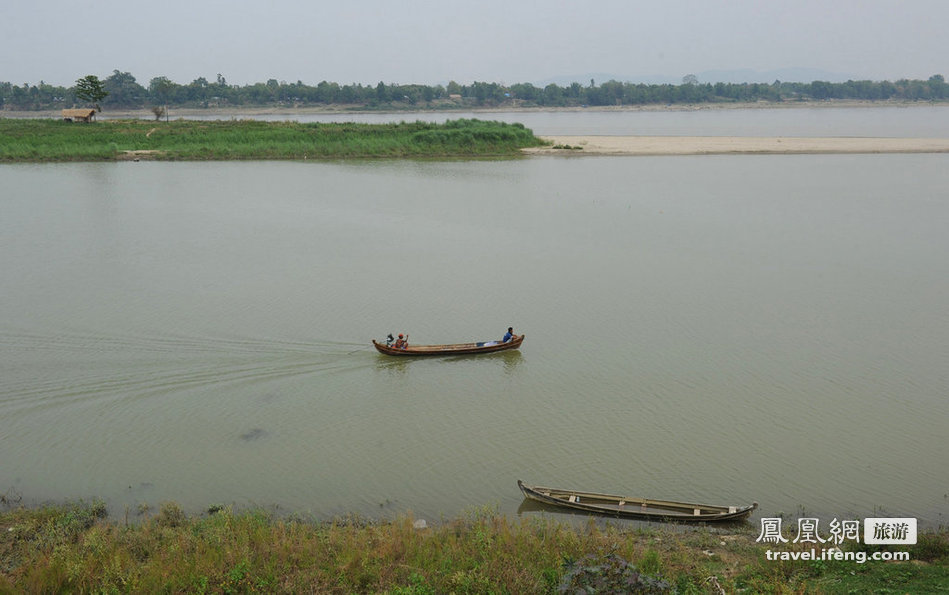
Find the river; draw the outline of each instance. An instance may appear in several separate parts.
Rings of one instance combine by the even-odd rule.
[[[408,513],[432,521],[486,505],[510,515],[526,514],[515,481],[670,499],[760,505],[759,516],[918,517],[922,526],[945,524],[949,506],[944,462],[949,458],[949,208],[947,155],[798,155],[794,156],[540,157],[500,161],[417,161],[21,164],[0,166],[3,297],[0,306],[0,493],[32,502],[99,497],[118,515],[173,500],[192,513],[220,504],[266,507],[324,518],[351,513],[382,519]],[[509,325],[528,336],[520,351],[484,356],[401,361],[375,353],[368,341],[404,331],[415,344],[498,339]],[[772,134],[799,117],[797,129],[810,136],[807,111],[775,110],[774,120],[747,131],[761,109],[721,115],[662,115],[676,125],[649,134]],[[865,136],[924,136],[933,129],[949,137],[949,109],[917,112],[840,111],[848,135],[863,113]],[[541,114],[559,123],[534,128],[538,134],[626,131],[628,114]]]

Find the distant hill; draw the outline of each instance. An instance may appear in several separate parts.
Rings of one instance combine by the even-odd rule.
[[[750,69],[738,70],[724,70],[706,71],[694,74],[701,83],[772,83],[776,80],[784,82],[796,82],[809,83],[815,81],[821,81],[837,83],[849,80],[856,80],[857,77],[844,73],[837,73],[811,68],[784,68],[766,71],[755,71]]]
[[[624,82],[650,84],[670,84],[679,85],[686,74],[694,74],[700,83],[772,83],[776,80],[784,82],[797,82],[808,83],[819,80],[829,82],[844,82],[856,78],[851,75],[809,68],[783,68],[765,71],[757,71],[750,69],[722,70],[714,70],[690,73],[684,73],[679,76],[657,75],[622,75],[607,73],[593,73],[557,76],[532,83],[540,88],[552,83],[561,86],[568,86],[575,82],[588,87],[592,78],[597,86],[609,80]]]

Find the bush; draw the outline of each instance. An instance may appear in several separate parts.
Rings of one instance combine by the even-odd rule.
[[[924,532],[919,534],[918,543],[914,546],[910,548],[911,556],[915,559],[927,562],[937,562],[949,559],[949,536],[945,533]]]
[[[178,527],[182,525],[186,519],[186,516],[182,509],[176,504],[171,502],[165,502],[161,507],[156,521],[159,526],[168,527]]]
[[[610,553],[599,561],[597,556],[590,555],[577,562],[568,564],[567,571],[559,586],[559,592],[566,594],[593,593],[625,594],[629,593],[656,594],[671,592],[671,585],[665,581],[644,575],[633,566],[620,557]]]

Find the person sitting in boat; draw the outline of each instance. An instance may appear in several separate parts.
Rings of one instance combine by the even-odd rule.
[[[393,346],[394,348],[403,350],[407,348],[408,342],[407,344],[407,339],[403,337],[403,334],[399,333],[398,337]]]
[[[506,343],[509,342],[514,339],[515,335],[513,333],[513,327],[509,327],[502,339],[502,343]]]

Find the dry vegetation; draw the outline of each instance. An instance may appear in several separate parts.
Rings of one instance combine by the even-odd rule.
[[[328,523],[299,518],[276,518],[259,510],[237,513],[219,506],[198,517],[187,517],[176,504],[165,503],[157,513],[131,523],[107,519],[103,505],[78,503],[32,509],[15,508],[0,515],[0,592],[282,592],[430,594],[439,593],[535,593],[576,592],[591,586],[599,592],[755,593],[866,592],[890,588],[903,592],[935,592],[949,583],[949,536],[948,532],[926,533],[911,550],[913,561],[898,563],[870,562],[775,562],[764,559],[764,546],[755,542],[754,528],[679,530],[666,527],[634,530],[592,521],[579,528],[539,516],[513,521],[489,509],[475,510],[458,519],[419,529],[410,517],[380,524],[351,518]]]

